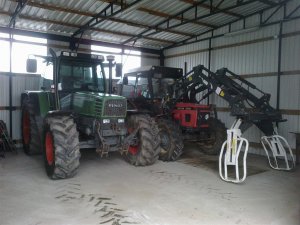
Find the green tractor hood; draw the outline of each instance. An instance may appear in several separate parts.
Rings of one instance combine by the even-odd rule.
[[[107,94],[94,92],[76,92],[67,95],[60,100],[61,109],[68,110],[68,109],[74,111],[79,114],[94,117],[99,119],[102,118],[125,118],[127,110],[127,102],[125,97],[120,96],[111,94]]]

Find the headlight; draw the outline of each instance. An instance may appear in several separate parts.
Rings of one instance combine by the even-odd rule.
[[[123,119],[118,119],[118,123],[124,123],[126,121]]]
[[[64,56],[70,56],[70,52],[67,52],[63,51],[62,54]]]
[[[206,119],[204,120],[208,120],[209,118],[209,114],[206,114],[204,118]]]
[[[103,123],[106,124],[106,123],[110,123],[110,119],[103,119]]]

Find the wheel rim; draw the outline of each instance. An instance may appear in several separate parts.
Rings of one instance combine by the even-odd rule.
[[[133,155],[137,155],[139,146],[129,146],[128,152]]]
[[[54,153],[53,138],[51,133],[47,131],[45,141],[46,157],[47,161],[49,165],[52,165],[54,161]]]
[[[215,143],[217,140],[217,132],[215,130],[211,129],[210,128],[208,135],[209,140],[207,141],[205,141],[205,145],[209,148],[212,148],[215,144]]]
[[[25,145],[28,145],[30,141],[30,116],[28,112],[29,111],[24,111],[23,115],[22,128],[23,136],[23,140]]]
[[[170,144],[171,139],[170,141],[170,136],[165,132],[160,132],[161,142],[161,146],[162,148],[167,150],[168,148],[169,150],[171,143]]]
[[[130,145],[128,149],[128,152],[132,155],[137,155],[139,151],[139,149],[140,143],[137,141],[136,142],[134,145]],[[131,134],[134,130],[133,128],[128,128],[128,133]],[[136,140],[138,140],[137,136],[136,139]]]

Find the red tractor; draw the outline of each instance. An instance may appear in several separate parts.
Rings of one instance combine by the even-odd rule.
[[[185,92],[184,88],[174,90],[174,85],[183,78],[183,73],[182,69],[177,68],[154,66],[147,66],[134,69],[124,75],[122,83],[119,88],[120,94],[128,98],[128,107],[132,106],[132,110],[148,113],[155,118],[160,130],[161,146],[161,150],[160,159],[167,161],[174,161],[183,153],[183,140],[196,142],[201,144],[201,148],[205,153],[212,154],[218,154],[221,148],[222,144],[226,138],[226,129],[224,124],[218,119],[215,111],[213,105],[201,104],[197,104],[197,93],[192,91]]]

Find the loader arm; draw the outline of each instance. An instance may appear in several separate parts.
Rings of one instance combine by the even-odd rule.
[[[206,68],[202,65],[198,65],[179,80],[175,82],[172,92],[168,94],[171,96],[175,96],[175,102],[179,101],[189,95],[189,99],[195,99],[195,95],[198,93],[205,92],[199,102],[206,98],[214,92],[219,96],[229,103],[231,115],[243,120],[244,127],[244,131],[254,123],[265,135],[271,135],[274,133],[273,122],[283,122],[281,113],[270,105],[270,94],[266,93],[259,89],[253,84],[236,74],[226,68],[222,68],[215,73]]]

